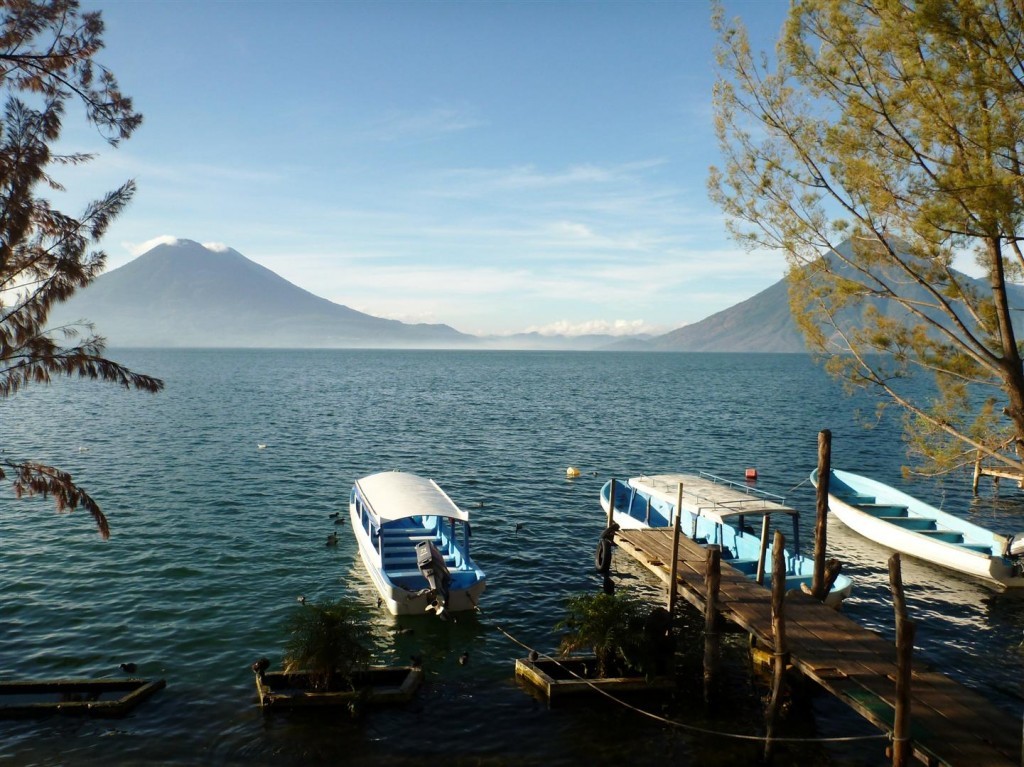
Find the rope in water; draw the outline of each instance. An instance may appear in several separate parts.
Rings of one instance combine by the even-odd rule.
[[[791,493],[802,486],[810,481],[810,477],[809,476],[795,486],[791,488],[787,491],[787,495]]]
[[[562,670],[587,684],[593,689],[616,703],[641,715],[669,726],[697,733],[739,740],[765,742],[769,741],[781,743],[837,743],[884,739],[891,740],[888,734],[818,738],[771,737],[724,732],[687,724],[665,718],[637,707],[616,697],[575,672],[559,662],[559,660],[536,650],[513,636],[501,626],[495,624],[495,628],[513,643],[532,653],[536,653],[537,657],[556,663]]]

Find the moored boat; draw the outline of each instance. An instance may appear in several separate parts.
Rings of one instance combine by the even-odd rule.
[[[911,556],[979,579],[998,588],[1024,588],[1024,534],[1013,536],[1001,535],[955,515],[941,510],[877,480],[841,470],[831,470],[828,491],[830,511],[847,526],[864,537]],[[817,487],[819,477],[816,469],[811,475],[811,482]]]
[[[485,586],[485,574],[470,558],[470,526],[468,513],[459,508],[433,480],[409,473],[393,471],[374,474],[355,481],[350,497],[350,516],[361,559],[384,603],[392,614],[420,614],[430,610],[438,614],[475,609]]]
[[[676,473],[634,477],[624,483],[616,482],[612,521],[625,529],[669,527],[674,523],[680,483],[682,487],[680,531],[700,544],[721,546],[723,562],[739,570],[752,579],[756,577],[760,556],[760,530],[751,525],[752,521],[785,519],[792,525],[784,558],[787,590],[812,585],[814,560],[799,554],[799,512],[785,505],[783,497],[746,485],[742,485],[705,472],[695,474]],[[839,605],[852,591],[852,580],[840,572],[825,600],[830,605]],[[771,540],[769,540],[764,566],[764,584],[770,588],[772,576]],[[610,507],[611,481],[601,489],[601,505],[607,515]]]

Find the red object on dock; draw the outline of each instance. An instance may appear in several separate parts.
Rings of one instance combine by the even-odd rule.
[[[757,480],[758,474],[756,468],[748,468],[745,472],[745,478],[748,480]]]

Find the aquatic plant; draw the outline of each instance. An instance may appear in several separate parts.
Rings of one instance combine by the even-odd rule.
[[[566,604],[566,617],[555,625],[555,631],[566,631],[561,640],[559,650],[563,657],[583,649],[591,650],[597,658],[597,675],[604,678],[636,673],[650,676],[663,670],[666,658],[672,653],[671,622],[667,612],[662,607],[651,610],[644,604],[627,594],[584,593],[569,597]]]
[[[289,674],[303,673],[308,676],[311,688],[320,691],[333,691],[343,686],[352,687],[353,674],[368,667],[370,659],[370,633],[363,607],[342,597],[338,600],[302,604],[290,615],[286,625],[289,635],[284,658],[284,671]]]

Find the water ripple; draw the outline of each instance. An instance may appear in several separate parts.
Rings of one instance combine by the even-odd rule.
[[[524,653],[496,630],[499,626],[539,649],[552,651],[566,596],[601,588],[592,555],[604,521],[597,504],[597,491],[608,478],[663,471],[707,469],[738,479],[753,465],[765,489],[788,494],[798,508],[814,510],[813,490],[804,482],[815,462],[818,429],[833,429],[833,461],[899,484],[902,446],[894,423],[866,432],[852,414],[872,403],[842,399],[837,387],[802,357],[766,355],[581,354],[434,352],[132,351],[119,355],[131,367],[166,378],[168,390],[153,398],[82,381],[30,389],[4,403],[5,455],[50,461],[67,469],[102,502],[114,529],[110,542],[100,541],[86,514],[57,515],[49,502],[1,496],[0,673],[5,677],[118,676],[120,662],[133,661],[145,677],[166,677],[169,686],[123,722],[49,720],[0,724],[0,759],[19,764],[240,764],[417,763],[435,757],[473,764],[687,763],[740,764],[748,754],[631,719],[625,729],[618,710],[548,711],[512,681],[512,660]],[[360,565],[347,525],[336,526],[330,514],[345,513],[350,485],[359,476],[394,467],[433,476],[472,515],[475,555],[490,576],[480,615],[455,622],[391,617],[375,609],[375,593]],[[360,597],[371,611],[377,656],[384,662],[405,662],[413,653],[424,655],[429,681],[414,705],[351,723],[263,716],[257,710],[249,664],[263,654],[278,661],[284,646],[283,624],[301,596],[313,600],[347,593]],[[921,657],[1011,709],[1020,707],[1019,692],[999,680],[1021,678],[1024,600],[907,560],[903,569]],[[862,625],[892,637],[893,625],[885,562],[890,552],[830,522],[830,545],[857,583],[845,611]],[[967,477],[914,488],[925,499],[974,515],[1002,533],[1016,531],[1024,504],[1016,491],[970,499]],[[634,562],[615,561],[617,581],[656,603],[664,598],[660,585]],[[874,751],[810,750],[800,758],[806,764],[864,763]],[[862,725],[856,715],[831,710],[816,726],[841,736]],[[801,533],[807,549],[814,521],[805,516]],[[565,479],[568,464],[582,468],[579,479]],[[324,546],[332,530],[341,536],[337,547]]]

